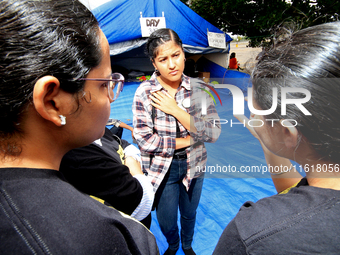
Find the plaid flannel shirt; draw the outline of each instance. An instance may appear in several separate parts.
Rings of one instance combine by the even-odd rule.
[[[155,108],[155,115],[152,122],[152,109],[150,93],[164,90],[157,78],[157,74],[154,73],[149,81],[144,81],[137,89],[135,94],[132,108],[133,114],[134,136],[141,151],[142,155],[142,159],[143,171],[147,173],[154,187],[155,192],[158,188],[171,164],[176,145],[176,118]],[[188,132],[179,121],[180,137],[185,137],[190,133],[192,145],[186,148],[188,169],[187,174],[183,179],[183,183],[188,191],[192,178],[203,177],[207,158],[207,154],[204,142],[214,143],[220,135],[221,129],[220,125],[215,123],[219,123],[219,117],[216,111],[212,98],[202,89],[209,90],[203,81],[183,75],[181,84],[175,96],[175,100],[180,107],[194,117],[194,122],[189,124],[196,126],[197,133]],[[202,98],[205,98],[207,111],[206,115],[202,115]],[[183,99],[190,102],[190,106],[183,107]],[[150,157],[152,160],[150,168]]]

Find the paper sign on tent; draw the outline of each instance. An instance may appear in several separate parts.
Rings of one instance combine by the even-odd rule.
[[[210,47],[217,48],[226,49],[226,41],[225,34],[223,33],[216,33],[207,31],[208,38],[208,42]]]
[[[161,28],[166,28],[166,26],[165,17],[150,17],[146,18],[140,17],[140,22],[142,34],[142,37],[148,37],[150,36],[152,32]]]

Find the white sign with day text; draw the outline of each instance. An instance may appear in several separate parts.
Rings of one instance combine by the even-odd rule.
[[[166,28],[166,26],[165,17],[150,17],[146,18],[140,18],[141,29],[142,33],[142,37],[148,37],[150,36],[152,32],[161,28]]]

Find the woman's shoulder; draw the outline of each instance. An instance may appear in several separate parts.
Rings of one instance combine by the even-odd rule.
[[[239,212],[235,218],[236,224],[245,229],[260,229],[258,228],[266,229],[283,222],[288,225],[293,223],[298,219],[302,220],[307,219],[315,221],[322,220],[324,213],[322,211],[329,207],[333,207],[332,212],[336,214],[340,213],[340,206],[334,206],[340,202],[340,191],[338,191],[327,189],[322,189],[309,186],[300,186],[302,187],[293,188],[286,194],[279,194],[261,199],[255,203],[249,201],[243,204]]]
[[[284,194],[278,194],[268,197],[263,198],[256,202],[247,202],[242,205],[240,211],[244,210],[247,211],[251,210],[253,214],[254,212],[258,211],[266,210],[274,212],[277,211],[281,211],[283,212],[289,210],[290,212],[293,208],[297,208],[297,209],[305,207],[311,207],[318,203],[323,203],[327,200],[332,198],[335,196],[340,197],[340,191],[333,190],[329,189],[318,188],[310,186],[301,186],[292,188],[288,193]]]
[[[136,94],[140,95],[145,94],[149,94],[151,90],[152,90],[156,87],[156,83],[154,79],[151,78],[150,80],[143,81],[138,87],[136,91]]]
[[[243,205],[238,213],[233,220],[241,239],[247,247],[248,251],[252,249],[264,249],[262,253],[268,253],[277,254],[284,249],[286,254],[297,253],[289,250],[294,247],[301,247],[301,244],[307,244],[311,246],[306,247],[308,255],[315,249],[318,251],[326,251],[340,249],[339,243],[333,237],[339,236],[340,232],[338,227],[340,220],[338,216],[340,212],[339,191],[318,188],[307,186],[304,186],[291,189],[287,194],[281,194],[261,199],[257,203],[247,202]],[[318,232],[318,236],[322,236],[324,239],[315,240],[316,231]],[[325,242],[326,237],[329,242]]]

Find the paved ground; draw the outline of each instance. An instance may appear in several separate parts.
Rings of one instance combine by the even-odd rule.
[[[261,48],[255,48],[247,47],[248,43],[247,41],[237,42],[235,40],[230,43],[230,53],[235,52],[236,54],[236,58],[240,64],[240,65],[243,69],[243,67],[251,68],[255,62],[256,56],[261,52]]]

